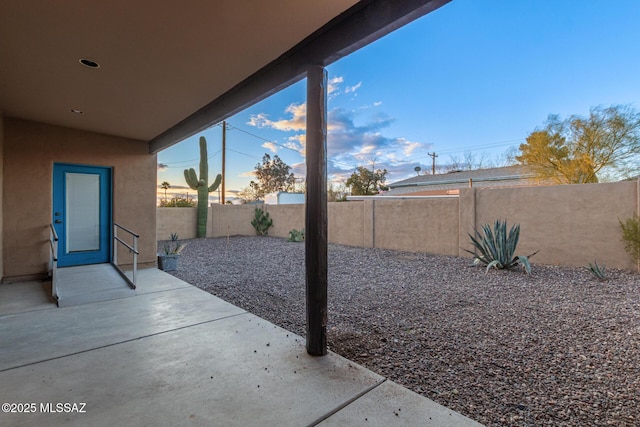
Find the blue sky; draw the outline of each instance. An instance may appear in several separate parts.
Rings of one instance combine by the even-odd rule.
[[[443,7],[328,67],[330,86],[329,102],[328,165],[330,181],[342,184],[358,165],[389,169],[388,183],[415,175],[415,165],[426,171],[431,169],[430,152],[438,153],[437,164],[442,166],[470,154],[485,160],[485,165],[499,163],[507,149],[521,144],[530,132],[543,125],[549,114],[586,115],[591,107],[628,104],[640,110],[640,0],[513,0],[454,0]],[[280,155],[300,179],[304,177],[304,132],[306,81],[302,81],[229,119],[227,135],[227,198],[233,198],[236,191],[248,186],[253,169],[265,153]],[[174,192],[185,194],[183,169],[199,165],[198,135],[158,153],[158,182],[169,181]],[[221,126],[215,126],[201,134],[208,139],[210,177],[221,171]],[[211,194],[211,202],[217,201],[217,195]]]

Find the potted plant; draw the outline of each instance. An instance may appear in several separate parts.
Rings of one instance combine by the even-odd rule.
[[[175,233],[170,233],[171,241],[165,244],[163,248],[163,252],[158,254],[158,268],[164,271],[176,271],[180,254],[180,252],[184,249],[185,245],[180,243],[178,240],[178,235]]]

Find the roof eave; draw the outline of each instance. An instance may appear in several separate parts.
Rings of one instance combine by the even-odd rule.
[[[363,0],[335,18],[278,58],[202,108],[149,141],[149,152],[154,154],[221,121],[226,119],[294,83],[302,79],[310,66],[317,65],[326,66],[442,6],[451,0],[396,0],[392,2],[385,0]]]

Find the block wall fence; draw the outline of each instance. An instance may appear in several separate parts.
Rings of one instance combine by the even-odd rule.
[[[457,256],[471,256],[462,249],[471,249],[468,236],[475,228],[498,219],[506,219],[509,224],[521,223],[521,234],[517,253],[525,255],[538,251],[531,263],[572,266],[583,266],[592,261],[606,264],[608,268],[639,269],[624,250],[619,223],[639,212],[640,180],[610,183],[514,188],[467,188],[461,190],[459,197],[372,200],[329,203],[328,212],[329,242],[338,244]],[[256,205],[210,205],[207,237],[252,236],[256,233],[250,223]],[[157,236],[159,240],[168,239],[171,232],[177,232],[181,239],[195,238],[196,208],[157,208]],[[304,228],[304,205],[262,205],[273,220],[273,226],[269,231],[270,236],[287,238],[290,230]]]

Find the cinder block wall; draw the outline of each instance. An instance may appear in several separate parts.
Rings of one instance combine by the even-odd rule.
[[[328,204],[328,238],[330,242],[344,245],[364,247],[373,247],[373,242],[372,238],[373,234],[372,213],[373,201],[355,201],[353,202],[334,202]]]
[[[209,208],[209,217],[207,223],[207,237],[214,237],[243,235],[255,235],[255,230],[250,222],[254,217],[254,209],[262,206],[250,205],[226,205],[212,204]]]
[[[465,189],[461,191],[461,211],[474,211],[464,213],[465,220],[461,224],[460,236],[461,242],[468,241],[467,232],[471,232],[475,226],[493,222],[497,219],[506,219],[511,223],[521,223],[521,232],[518,253],[525,255],[540,250],[531,261],[545,264],[583,266],[595,260],[610,267],[630,269],[635,268],[630,256],[624,250],[619,221],[631,217],[638,208],[638,181],[625,182],[498,189]],[[475,198],[475,205],[470,203]]]
[[[169,240],[172,233],[177,233],[180,239],[190,239],[196,237],[197,223],[197,207],[167,207],[167,208],[157,208],[157,240]]]
[[[636,269],[621,240],[619,221],[631,217],[639,208],[640,181],[612,183],[514,188],[474,188],[462,189],[459,198],[445,198],[390,200],[381,199],[328,204],[328,238],[331,243],[458,256],[471,256],[462,249],[471,249],[468,234],[483,224],[492,223],[497,219],[506,219],[509,224],[520,223],[521,233],[518,254],[526,255],[539,250],[531,262],[554,265],[583,266],[596,260],[613,268]],[[256,234],[250,223],[254,216],[254,205],[232,206],[211,205],[207,236],[214,237]],[[268,235],[287,238],[290,230],[304,228],[304,205],[262,205],[274,221]],[[179,229],[180,225],[164,226],[163,221],[184,221],[183,226],[194,229],[191,235],[185,232],[184,237],[195,236],[195,217],[192,211],[179,208],[158,208],[159,239],[170,228]],[[174,209],[174,214],[168,215],[162,211]]]
[[[398,250],[405,250],[447,255],[459,255],[458,245],[459,215],[459,198],[435,198],[437,199],[397,200],[376,200],[373,214],[374,222],[374,241],[375,247]]]

